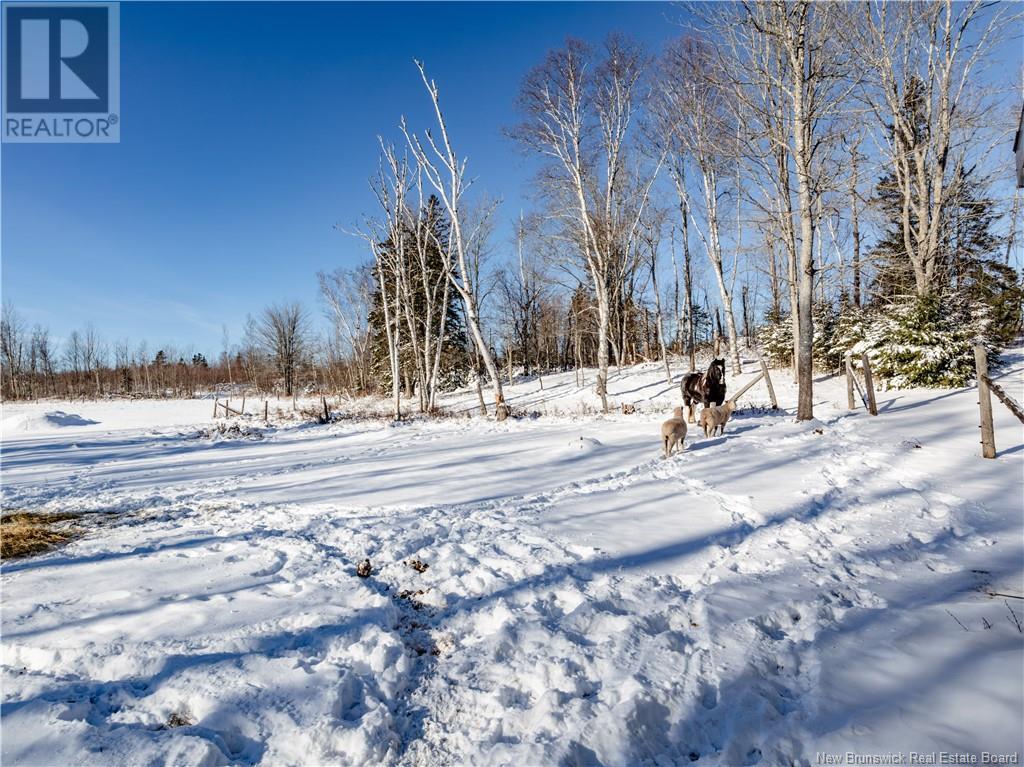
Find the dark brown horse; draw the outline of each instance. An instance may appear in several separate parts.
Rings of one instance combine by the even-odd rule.
[[[713,359],[707,371],[703,374],[695,372],[687,374],[681,381],[680,386],[683,399],[687,409],[689,423],[694,421],[695,404],[699,402],[705,407],[711,404],[720,405],[724,402],[726,390],[725,377],[725,359]]]

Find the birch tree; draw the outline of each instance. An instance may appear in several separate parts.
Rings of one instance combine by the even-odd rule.
[[[900,226],[905,251],[912,267],[917,295],[924,296],[935,290],[945,210],[950,201],[951,180],[963,170],[968,140],[983,152],[980,129],[991,102],[980,98],[970,84],[984,65],[994,43],[1019,15],[1009,7],[978,0],[967,2],[940,1],[895,3],[882,0],[857,7],[858,13],[846,27],[846,38],[865,73],[862,96],[881,126],[882,150],[891,166],[901,203]]]
[[[356,377],[356,388],[360,391],[365,391],[368,383],[368,369],[370,338],[369,319],[371,309],[374,280],[372,267],[365,266],[354,269],[338,269],[329,274],[322,272],[317,273],[322,297],[327,305],[328,315],[334,326],[336,335],[342,339],[355,367]]]
[[[640,81],[647,61],[637,46],[619,37],[610,37],[599,58],[582,42],[570,39],[563,48],[554,51],[526,77],[520,91],[519,106],[525,118],[514,133],[526,149],[539,153],[547,162],[541,181],[568,230],[575,233],[574,241],[591,282],[597,310],[597,391],[604,413],[608,410],[607,392],[612,301],[626,271],[624,260],[634,253],[640,221],[663,158],[646,171],[636,184],[627,183],[630,167],[628,162],[640,100]],[[624,190],[633,189],[628,200]]]
[[[658,284],[658,257],[663,229],[665,225],[666,213],[660,210],[652,211],[645,217],[641,230],[641,240],[645,253],[655,302],[656,338],[659,346],[659,350],[666,376],[666,382],[671,385],[672,379],[664,328],[664,319],[661,296]]]
[[[838,41],[843,8],[836,3],[813,3],[808,0],[745,2],[723,11],[721,5],[703,16],[721,42],[722,71],[728,73],[741,107],[759,105],[748,113],[751,120],[760,118],[766,146],[773,157],[779,191],[779,227],[790,255],[788,272],[791,312],[794,320],[794,338],[798,392],[797,420],[813,419],[813,305],[815,278],[816,197],[821,193],[818,180],[825,145],[834,138],[833,122],[845,109],[855,81],[850,76],[849,53]],[[792,190],[796,195],[796,204],[792,205]]]
[[[703,208],[704,226],[692,221],[711,264],[723,310],[729,346],[729,355],[734,374],[740,374],[738,337],[733,306],[733,286],[738,258],[739,240],[737,236],[732,268],[726,268],[722,240],[722,214],[720,202],[727,192],[728,175],[737,161],[733,136],[735,129],[727,104],[728,93],[718,85],[718,79],[710,70],[714,65],[714,59],[709,50],[693,39],[683,39],[670,46],[663,59],[665,85],[662,91],[668,117],[667,124],[677,137],[678,164],[683,165],[689,157],[697,171]],[[686,194],[683,186],[684,174],[679,172],[676,181],[678,194]],[[692,214],[689,204],[681,199],[679,204]],[[733,189],[733,198],[738,206],[738,189]]]
[[[471,282],[468,258],[468,233],[464,232],[464,197],[468,184],[466,180],[466,160],[458,156],[453,147],[441,107],[439,90],[435,82],[428,78],[422,62],[415,61],[430,99],[437,122],[438,135],[437,139],[428,129],[422,137],[409,131],[403,118],[401,126],[409,147],[415,157],[418,169],[437,192],[450,217],[450,240],[442,250],[446,257],[445,264],[448,280],[462,300],[467,323],[476,348],[491,380],[496,409],[496,417],[501,420],[508,416],[502,384],[492,353],[485,340],[476,288]]]
[[[382,152],[380,167],[377,177],[371,181],[371,187],[383,213],[383,219],[369,219],[359,234],[367,243],[373,256],[373,271],[377,281],[387,345],[392,388],[393,417],[397,420],[401,418],[401,367],[399,353],[401,334],[401,324],[399,319],[401,294],[399,276],[404,270],[403,258],[406,251],[406,236],[409,230],[407,197],[410,189],[409,166],[405,158],[399,158],[393,148],[380,139]]]

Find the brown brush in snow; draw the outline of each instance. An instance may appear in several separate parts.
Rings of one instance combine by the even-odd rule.
[[[21,558],[43,553],[66,543],[79,533],[75,528],[65,523],[77,518],[78,515],[69,513],[47,513],[9,512],[0,517],[0,558],[5,559]]]

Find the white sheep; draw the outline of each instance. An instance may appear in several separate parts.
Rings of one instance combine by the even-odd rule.
[[[711,437],[717,432],[724,435],[724,428],[736,408],[736,403],[732,400],[728,400],[719,406],[711,405],[704,408],[701,412],[699,422],[704,431],[706,437]]]
[[[677,444],[681,450],[685,450],[684,440],[687,432],[687,425],[681,407],[678,407],[673,410],[674,417],[664,421],[661,427],[661,432],[665,459],[670,457]]]

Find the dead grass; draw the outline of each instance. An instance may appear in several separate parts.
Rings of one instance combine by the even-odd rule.
[[[48,551],[65,544],[78,535],[80,531],[70,522],[78,518],[79,514],[67,513],[33,513],[19,511],[3,513],[0,517],[0,559],[4,560],[27,557]]]

